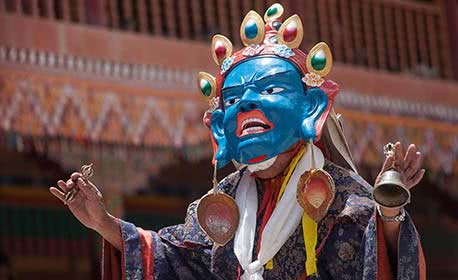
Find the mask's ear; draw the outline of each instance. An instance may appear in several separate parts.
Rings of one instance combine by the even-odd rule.
[[[319,138],[323,126],[318,123],[321,118],[322,114],[324,114],[328,107],[328,98],[324,91],[317,87],[311,87],[306,92],[306,96],[309,102],[310,106],[305,107],[303,115],[304,117],[301,128],[302,134],[303,139],[308,142],[311,138],[315,142]]]
[[[210,123],[210,127],[212,136],[212,138],[214,149],[214,156],[213,160],[217,162],[217,168],[221,168],[227,165],[231,160],[230,156],[227,149],[227,143],[223,127],[224,112],[220,108],[212,112]]]
[[[308,72],[303,79],[303,81],[309,88],[306,93],[308,95],[311,106],[305,109],[308,112],[304,112],[304,120],[302,126],[302,131],[304,139],[307,141],[311,139],[316,142],[320,140],[323,128],[330,111],[331,111],[334,100],[338,92],[338,85],[331,81],[322,79],[331,71],[333,58],[331,51],[328,45],[324,42],[320,42],[313,47],[307,55],[306,64]]]

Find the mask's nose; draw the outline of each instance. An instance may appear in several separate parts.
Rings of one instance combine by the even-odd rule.
[[[246,91],[239,102],[239,111],[242,112],[246,112],[254,110],[259,108],[260,106],[259,94],[250,89],[247,89]]]

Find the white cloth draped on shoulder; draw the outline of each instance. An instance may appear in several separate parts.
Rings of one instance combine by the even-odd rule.
[[[235,199],[240,211],[240,219],[239,226],[236,232],[234,242],[234,252],[241,266],[245,272],[240,279],[245,280],[263,280],[264,265],[273,258],[287,240],[300,224],[303,211],[296,199],[297,185],[300,178],[303,173],[312,167],[310,145],[308,145],[306,151],[296,166],[287,184],[284,192],[280,200],[274,210],[263,231],[259,254],[256,257],[254,261],[252,256],[254,247],[256,227],[256,217],[258,205],[256,182],[249,170],[245,171],[237,188]],[[324,164],[324,158],[319,148],[313,145],[315,160],[315,168],[322,168]]]

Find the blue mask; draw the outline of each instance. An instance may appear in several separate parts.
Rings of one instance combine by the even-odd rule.
[[[312,139],[316,137],[315,123],[326,108],[328,101],[326,94],[320,88],[311,88],[304,92],[305,86],[302,82],[300,73],[294,64],[284,59],[274,56],[259,56],[242,62],[231,69],[225,78],[221,92],[223,108],[217,110],[212,113],[210,125],[213,136],[219,147],[214,158],[218,161],[218,168],[223,167],[233,159],[244,164],[256,164],[272,158],[286,151],[299,141]]]

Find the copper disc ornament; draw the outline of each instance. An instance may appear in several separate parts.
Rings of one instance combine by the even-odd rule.
[[[212,241],[218,245],[225,245],[234,235],[238,227],[240,216],[238,207],[234,199],[230,196],[224,193],[218,191],[216,177],[216,162],[215,167],[213,183],[213,191],[202,197],[197,207],[197,216],[198,222],[203,231],[207,234]]]
[[[312,161],[310,170],[305,172],[300,177],[297,188],[297,200],[299,204],[309,216],[312,219],[317,222],[321,220],[326,214],[334,198],[335,192],[335,185],[331,176],[324,170],[320,168],[315,168],[315,159],[312,145],[310,144]]]
[[[335,187],[331,176],[325,171],[321,169],[313,169],[304,173],[299,180],[297,192],[297,200],[299,204],[312,219],[317,222],[325,216],[334,198],[334,193]]]
[[[198,222],[205,233],[218,245],[225,245],[234,235],[237,229],[239,221],[239,213],[238,208],[233,198],[223,193],[209,193],[200,200],[197,211]]]

